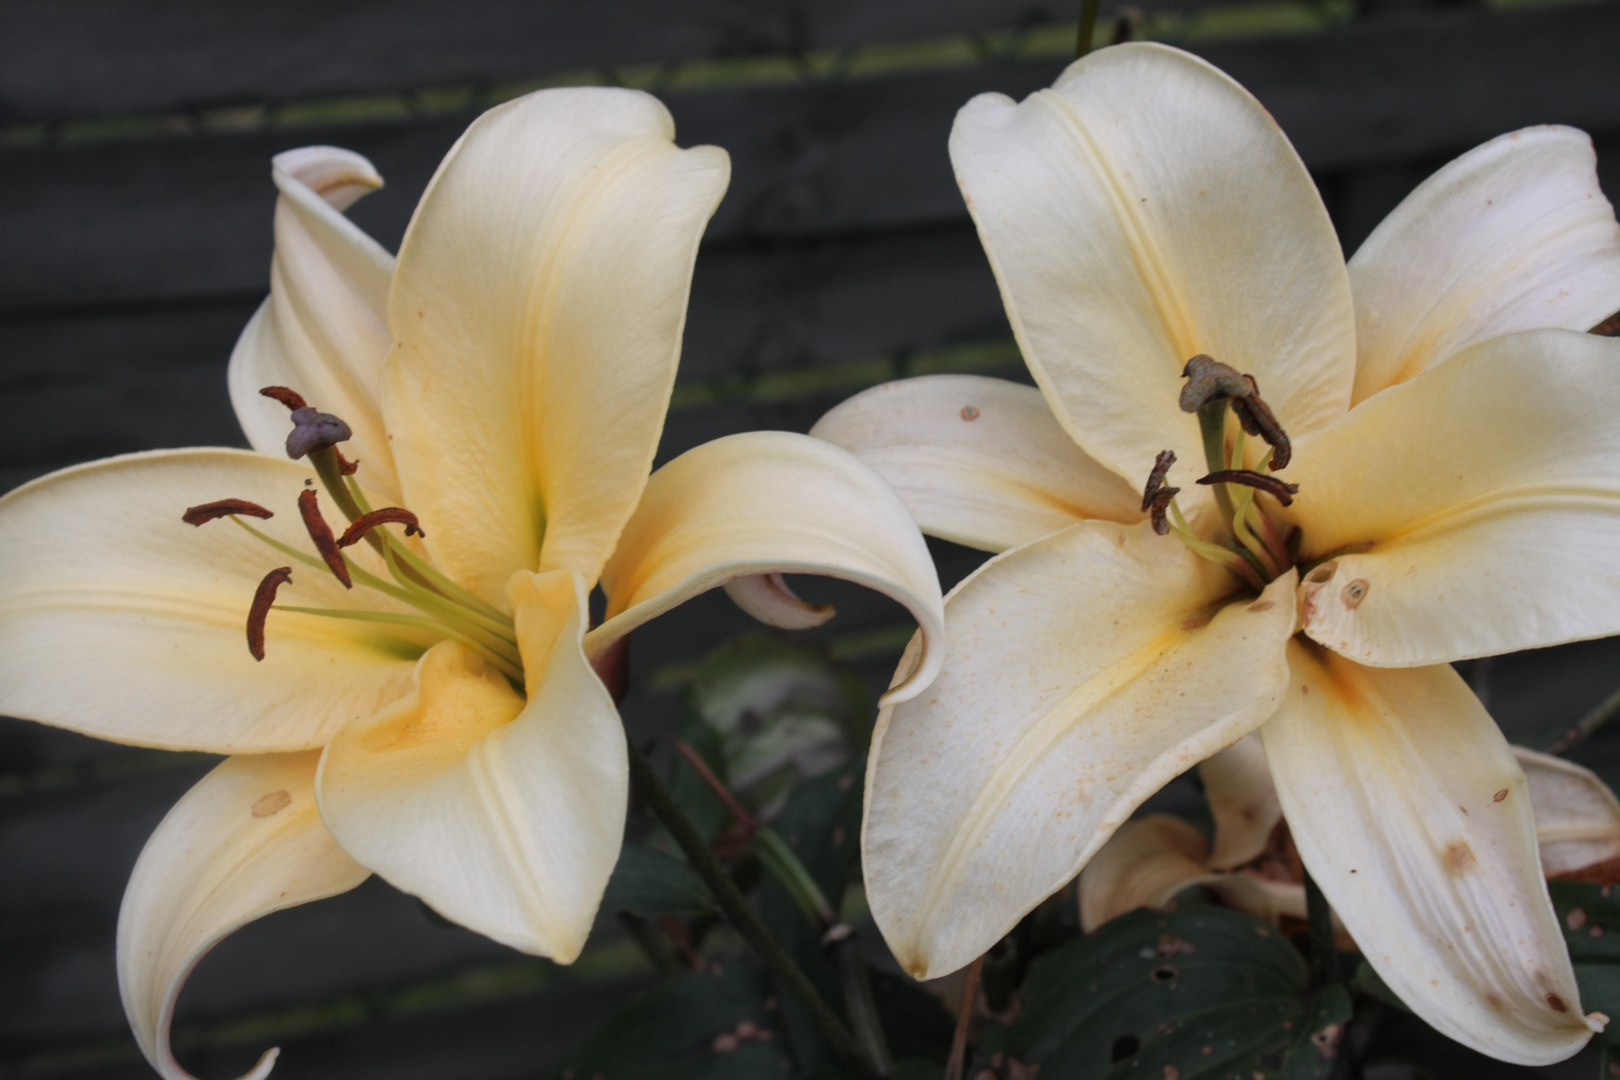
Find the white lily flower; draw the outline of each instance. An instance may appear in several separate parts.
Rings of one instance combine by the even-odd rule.
[[[1080,874],[1078,896],[1082,928],[1088,932],[1118,916],[1141,907],[1162,908],[1180,891],[1197,884],[1211,890],[1227,905],[1276,922],[1283,916],[1304,920],[1308,914],[1303,880],[1297,866],[1261,856],[1265,849],[1276,846],[1277,827],[1283,818],[1258,735],[1251,734],[1199,766],[1215,823],[1214,848],[1193,824],[1169,814],[1151,814],[1126,822],[1093,857]],[[1620,801],[1594,772],[1565,759],[1513,745],[1512,751],[1526,774],[1543,874],[1550,879],[1620,882]]]
[[[1590,140],[1569,128],[1529,128],[1478,147],[1418,187],[1345,266],[1330,221],[1303,165],[1269,114],[1237,84],[1195,56],[1139,43],[1095,52],[1023,103],[985,94],[960,111],[950,142],[953,162],[1038,390],[968,376],[912,380],[866,392],[829,414],[813,432],[857,452],[894,483],[927,531],[1000,553],[947,597],[951,661],[927,694],[881,714],[868,773],[863,865],[873,914],[904,967],[933,978],[971,962],[1081,868],[1147,796],[1186,769],[1258,728],[1300,856],[1386,982],[1441,1032],[1502,1060],[1542,1064],[1572,1055],[1591,1035],[1540,871],[1524,776],[1496,725],[1448,665],[1451,660],[1620,633],[1620,341],[1583,334],[1620,306],[1620,229],[1597,184]],[[1206,470],[1213,487],[1184,483]]]
[[[543,91],[491,110],[472,125],[433,177],[395,261],[339,212],[381,180],[363,157],[324,146],[279,155],[273,292],[242,335],[229,370],[233,401],[256,452],[210,449],[135,454],[61,471],[0,499],[0,711],[123,743],[233,754],[180,801],[157,829],[134,871],[120,915],[119,976],[128,1015],[144,1054],[167,1080],[187,1076],[168,1048],[168,1027],[182,982],[204,952],[232,930],[271,911],[349,890],[374,871],[453,920],[518,949],[567,963],[579,955],[621,845],[629,784],[624,732],[601,676],[625,659],[616,645],[637,625],[708,588],[725,584],[753,615],[790,626],[826,620],[781,585],[782,571],[839,576],[888,593],[914,612],[931,644],[943,625],[937,577],[916,523],[876,474],[845,451],[805,436],[765,431],[712,441],[649,475],[672,388],[698,241],[728,182],[729,159],[718,148],[677,149],[668,111],[639,91],[594,88]],[[361,517],[342,551],[321,517],[319,498]],[[307,461],[288,460],[288,410],[304,393],[296,437],[317,447]],[[934,645],[895,699],[920,691],[939,665]],[[606,622],[588,633],[587,597],[599,582],[607,596]],[[346,429],[358,472],[321,439]],[[274,1050],[248,1075],[269,1072]]]

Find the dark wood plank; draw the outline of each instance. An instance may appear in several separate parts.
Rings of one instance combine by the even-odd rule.
[[[425,124],[20,148],[0,152],[0,312],[88,303],[129,303],[260,292],[266,283],[272,198],[267,159],[279,149],[313,141],[337,142],[373,156],[391,187],[359,204],[354,215],[386,243],[396,243],[421,188],[465,121],[440,119]],[[1620,48],[1620,3],[1503,15],[1446,12],[1388,20],[1330,34],[1211,45],[1201,51],[1256,92],[1295,140],[1308,165],[1322,173],[1421,155],[1448,155],[1505,130],[1536,122],[1569,122],[1597,133],[1620,132],[1620,101],[1605,73]],[[683,141],[725,144],[734,157],[734,184],[709,233],[711,243],[890,229],[966,219],[946,158],[945,141],[955,109],[976,93],[993,89],[1019,96],[1049,83],[1061,65],[1044,63],[831,84],[672,94]]]
[[[527,78],[608,65],[786,53],[1070,20],[1078,9],[1066,0],[614,0],[586,4],[524,0],[288,0],[273,4],[203,0],[8,0],[0,6],[0,123],[177,111],[204,107]],[[1135,7],[1198,6],[1195,1],[1136,0]]]

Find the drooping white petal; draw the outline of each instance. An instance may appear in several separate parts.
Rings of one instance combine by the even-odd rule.
[[[669,112],[650,95],[624,89],[584,87],[541,91],[497,107],[479,118],[450,152],[425,194],[403,243],[388,313],[395,344],[385,381],[385,409],[408,506],[433,509],[426,542],[441,567],[492,604],[505,604],[507,577],[516,570],[568,569],[594,580],[647,480],[673,384],[697,243],[728,182],[729,160],[718,148],[677,149]]]
[[[0,503],[0,712],[137,745],[233,753],[317,749],[346,718],[373,713],[405,692],[421,643],[384,625],[271,610],[267,620],[265,660],[256,663],[245,640],[248,614],[260,581],[271,569],[291,565],[293,579],[279,591],[278,605],[399,612],[403,605],[369,588],[344,589],[325,568],[309,568],[222,519],[195,528],[180,519],[188,507],[228,498],[247,499],[275,512],[271,520],[244,519],[274,538],[314,556],[295,503],[311,467],[244,451],[196,450],[139,453],[65,470],[15,490]],[[368,546],[347,549],[353,563],[384,574]]]
[[[118,923],[117,959],[120,990],[131,1027],[144,1056],[164,1080],[192,1080],[170,1050],[169,1030],[182,986],[204,954],[235,929],[273,912],[345,892],[361,884],[370,874],[341,850],[320,821],[313,788],[318,752],[231,757],[219,765],[187,793],[164,818],[144,848],[125,891]],[[260,1080],[269,1074],[279,1051],[271,1048],[242,1080]]]
[[[844,450],[823,441],[791,433],[761,431],[728,436],[690,450],[655,472],[601,579],[609,600],[604,623],[589,634],[587,647],[595,657],[633,628],[705,591],[746,576],[785,572],[838,577],[882,592],[905,606],[917,620],[927,645],[919,663],[885,700],[901,700],[923,690],[943,662],[941,598],[936,571],[920,532],[902,502],[877,474]]]
[[[1214,851],[1208,863],[1213,869],[1229,869],[1249,862],[1261,854],[1282,815],[1260,737],[1252,734],[1201,763],[1200,772],[1215,825]]]
[[[510,589],[527,681],[527,700],[467,648],[445,641],[423,655],[415,691],[394,707],[342,727],[325,751],[318,782],[322,816],[343,847],[397,887],[420,897],[447,918],[520,950],[569,964],[582,948],[620,848],[628,798],[628,770],[622,725],[609,695],[585,659],[581,645],[586,616],[584,583],[565,571],[514,574]]]
[[[741,609],[759,621],[781,629],[808,629],[824,624],[837,613],[832,605],[810,604],[798,597],[780,572],[751,575],[734,579],[723,585],[728,597]]]
[[[390,342],[385,307],[395,262],[392,256],[341,213],[352,203],[382,185],[382,178],[364,156],[333,147],[314,146],[283,152],[272,160],[272,179],[280,192],[275,211],[275,252],[271,268],[271,293],[241,335],[229,363],[228,380],[233,407],[250,443],[261,452],[280,458],[291,426],[285,406],[258,393],[264,386],[286,386],[302,394],[312,406],[345,419],[355,436],[341,448],[348,458],[362,462],[364,482],[391,503],[399,501],[398,482],[380,408],[381,377]]]
[[[1312,645],[1295,642],[1288,651],[1293,678],[1279,712],[1261,730],[1281,803],[1301,857],[1373,968],[1414,1012],[1445,1035],[1498,1059],[1532,1066],[1559,1061],[1578,1051],[1601,1025],[1582,1018],[1575,979],[1538,863],[1535,828],[1526,782],[1497,726],[1449,665],[1395,670],[1366,668]]]
[[[1296,440],[1324,427],[1348,408],[1354,361],[1354,319],[1349,284],[1333,228],[1306,169],[1270,115],[1240,86],[1202,60],[1163,45],[1132,44],[1096,51],[1069,68],[1053,87],[1016,104],[999,95],[982,95],[960,110],[949,144],[957,176],[997,276],[1013,329],[1032,371],[1064,426],[1081,447],[1140,491],[1158,452],[1170,448],[1188,466],[1203,460],[1197,420],[1177,407],[1183,365],[1202,352],[1254,376],[1266,401]]]
[[[1527,779],[1530,799],[1534,813],[1541,862],[1545,876],[1581,876],[1581,872],[1601,869],[1613,874],[1615,861],[1620,859],[1620,800],[1592,771],[1564,759],[1515,746],[1512,750]]]
[[[1291,509],[1303,532],[1302,563],[1329,558],[1304,576],[1302,629],[1315,640],[1348,657],[1377,666],[1417,666],[1620,633],[1620,423],[1620,341],[1570,331],[1543,330],[1505,336],[1473,346],[1420,376],[1368,399],[1338,424],[1300,448],[1287,476],[1301,488]]]
[[[1591,137],[1573,128],[1545,125],[1501,135],[1451,162],[1414,190],[1364,242],[1348,265],[1356,305],[1359,354],[1354,399],[1358,402],[1387,387],[1411,378],[1466,346],[1505,333],[1542,327],[1586,331],[1620,308],[1620,225],[1599,184]]]
[[[1089,933],[1110,920],[1137,908],[1161,905],[1166,897],[1207,875],[1208,842],[1195,826],[1179,817],[1163,814],[1153,814],[1126,822],[1093,857],[1079,875],[1078,894],[1082,929]]]
[[[895,381],[859,393],[827,413],[809,433],[853,452],[895,488],[924,533],[996,553],[1092,517],[1127,523],[1141,520],[1140,493],[1079,449],[1057,421],[1039,390],[1003,380],[971,375],[934,375]]]
[[[879,714],[868,770],[862,857],[867,893],[875,919],[903,968],[917,978],[936,977],[971,962],[1009,931],[1020,917],[1076,874],[1138,805],[1170,779],[1245,735],[1269,715],[1288,679],[1283,646],[1293,629],[1292,574],[1278,579],[1259,600],[1242,600],[1234,578],[1147,528],[1089,521],[998,556],[953,591],[947,605],[948,665],[928,692]]]

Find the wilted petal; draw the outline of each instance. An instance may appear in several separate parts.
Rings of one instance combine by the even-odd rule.
[[[1288,476],[1301,487],[1292,509],[1303,529],[1302,562],[1331,558],[1304,575],[1302,627],[1313,639],[1355,660],[1379,666],[1414,666],[1620,633],[1620,410],[1620,341],[1582,333],[1544,330],[1508,335],[1472,347],[1416,378],[1368,399],[1341,422],[1300,448]]]
[[[445,160],[425,194],[402,246],[388,313],[395,343],[385,382],[385,409],[408,506],[432,508],[426,543],[441,567],[492,604],[505,604],[507,579],[516,570],[562,568],[594,580],[647,480],[673,384],[693,264],[702,231],[725,189],[730,166],[724,152],[712,147],[678,150],[668,111],[651,96],[632,90],[588,87],[542,91],[495,108],[476,120]]]
[[[322,814],[343,847],[397,887],[424,900],[445,917],[512,947],[568,964],[579,955],[620,849],[627,805],[628,775],[623,730],[613,703],[582,653],[581,640],[586,616],[584,586],[573,574],[515,574],[510,589],[528,685],[527,701],[477,656],[455,642],[442,642],[421,658],[415,692],[387,711],[343,726],[326,750],[318,782]]]
[[[310,467],[236,450],[190,450],[129,455],[65,470],[15,490],[0,505],[0,712],[124,743],[231,753],[317,749],[348,717],[373,713],[405,692],[421,645],[378,624],[271,610],[263,663],[250,656],[244,628],[258,584],[269,570],[292,563],[292,582],[282,588],[278,602],[308,607],[400,611],[396,601],[367,589],[344,590],[326,569],[308,568],[253,538],[228,519],[194,527],[180,520],[187,507],[233,497],[259,503],[277,515],[253,526],[314,556],[295,504]],[[383,572],[368,547],[348,550],[355,563]]]
[[[1620,308],[1620,226],[1599,184],[1592,141],[1583,131],[1546,125],[1499,136],[1450,163],[1414,190],[1364,242],[1348,265],[1357,311],[1359,355],[1354,397],[1358,402],[1389,386],[1410,379],[1463,347],[1505,333],[1543,327],[1586,331]]]
[[[908,608],[924,632],[926,648],[920,662],[886,699],[899,701],[925,688],[942,662],[942,603],[933,562],[914,521],[898,497],[873,471],[844,450],[820,440],[784,432],[750,432],[717,439],[685,453],[654,473],[601,578],[608,601],[605,622],[589,634],[588,645],[593,657],[639,625],[702,592],[746,576],[783,572],[837,577],[883,592]]]
[[[117,957],[120,989],[129,1021],[143,1054],[164,1080],[191,1080],[169,1049],[169,1030],[180,990],[196,964],[215,944],[240,927],[269,913],[349,891],[370,875],[339,848],[320,821],[313,788],[318,752],[230,757],[208,774],[173,807],[144,847],[125,892],[119,917]],[[270,1072],[278,1051],[271,1048],[243,1080],[260,1080]]]
[[[1181,818],[1163,814],[1153,814],[1125,823],[1080,872],[1078,891],[1082,930],[1088,933],[1112,919],[1141,907],[1161,906],[1168,897],[1207,876],[1208,843],[1196,827]]]
[[[1063,429],[1038,390],[1004,380],[970,375],[935,375],[890,382],[853,396],[825,415],[809,433],[853,452],[894,488],[925,533],[995,553],[1059,530],[1089,517],[1129,523],[1141,520],[1140,492],[1085,454]]]
[[[261,388],[277,385],[293,388],[320,410],[343,417],[355,435],[343,448],[346,457],[363,462],[365,483],[391,503],[399,500],[398,482],[380,408],[382,373],[390,342],[385,310],[395,259],[341,213],[356,200],[383,184],[369,160],[352,152],[322,145],[282,152],[273,159],[272,177],[280,193],[275,212],[275,252],[271,267],[271,294],[245,328],[231,357],[228,380],[233,407],[250,443],[263,453],[281,458],[291,425],[286,407],[259,394]]]
[[[1017,104],[1000,95],[978,96],[959,112],[949,144],[957,175],[1000,284],[1011,323],[1032,371],[1070,434],[1088,453],[1140,490],[1158,452],[1168,448],[1192,468],[1203,461],[1198,423],[1177,406],[1183,365],[1194,354],[1206,353],[1252,375],[1282,424],[1296,439],[1324,427],[1348,408],[1354,361],[1354,317],[1348,279],[1332,226],[1307,171],[1270,115],[1240,86],[1202,60],[1159,44],[1131,44],[1095,52],[1070,67],[1052,88]]]
[[[1500,1060],[1533,1065],[1560,1061],[1582,1048],[1595,1027],[1582,1018],[1575,979],[1538,864],[1535,827],[1525,780],[1497,726],[1449,665],[1397,670],[1366,668],[1312,645],[1295,642],[1288,651],[1293,677],[1283,706],[1261,730],[1282,806],[1301,857],[1374,969],[1413,1011],[1445,1035]]]
[[[1261,854],[1282,816],[1261,741],[1257,734],[1251,734],[1200,764],[1200,773],[1215,824],[1215,845],[1208,864],[1215,869],[1229,869],[1249,862]]]
[[[1620,802],[1606,784],[1591,771],[1564,759],[1515,746],[1512,750],[1527,779],[1543,870],[1547,877],[1580,876],[1580,872],[1620,859]]]
[[[1242,600],[1234,578],[1147,527],[1087,521],[994,558],[953,592],[946,612],[951,661],[927,693],[879,714],[868,771],[863,850],[867,894],[877,923],[903,967],[917,978],[936,977],[966,964],[999,940],[1026,912],[1075,875],[1142,801],[1175,776],[1240,738],[1269,716],[1287,681],[1284,645],[1293,629],[1292,574],[1278,579],[1259,600]]]

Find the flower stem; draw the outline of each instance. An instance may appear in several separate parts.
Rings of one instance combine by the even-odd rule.
[[[1226,453],[1225,436],[1226,432],[1227,398],[1219,397],[1198,409],[1198,416],[1207,466],[1212,473],[1226,469]],[[1226,484],[1212,484],[1216,500],[1224,519],[1230,527],[1234,517],[1234,507]]]
[[[1546,749],[1547,754],[1565,755],[1610,722],[1620,716],[1620,689],[1617,689],[1579,720],[1576,724],[1561,735]]]
[[[837,1056],[858,1075],[869,1078],[877,1073],[865,1060],[853,1035],[760,920],[656,773],[640,748],[630,741],[628,748],[631,783],[686,855],[691,867],[708,883],[717,903],[740,934],[749,942],[778,981],[798,999],[809,1014],[819,1034]]]
[[[1075,58],[1080,59],[1087,55],[1091,49],[1095,33],[1095,28],[1101,0],[1083,0],[1078,22]]]

